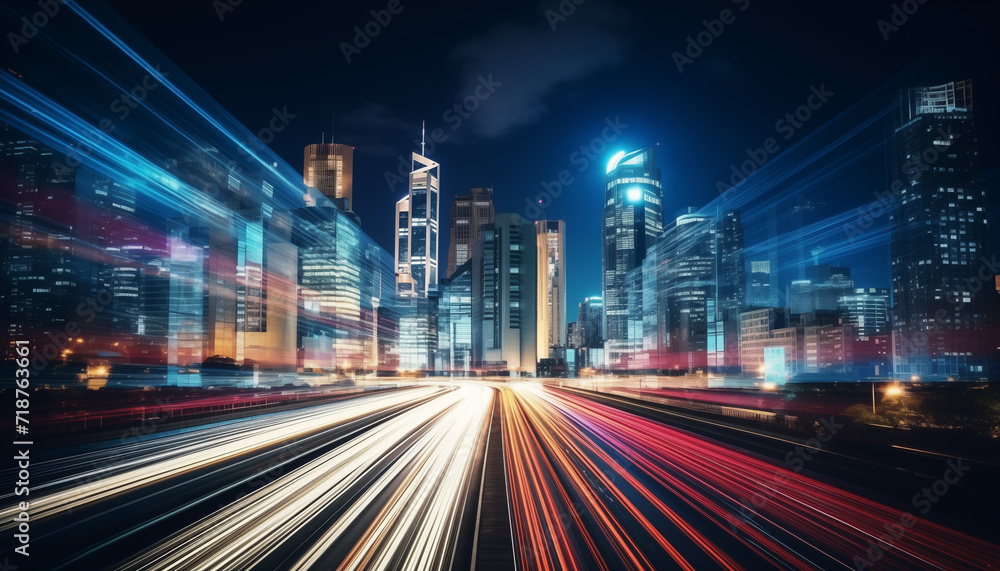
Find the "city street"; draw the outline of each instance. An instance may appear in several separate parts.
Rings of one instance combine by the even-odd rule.
[[[163,428],[139,442],[114,445],[79,445],[33,467],[33,554],[44,568],[187,569],[466,568],[477,559],[477,549],[512,550],[518,568],[562,569],[681,568],[687,569],[769,567],[834,569],[861,564],[878,568],[988,568],[996,562],[997,546],[818,481],[777,464],[573,393],[530,383],[475,384],[459,382],[384,391],[335,402],[184,429]],[[503,473],[484,474],[491,423],[502,422],[502,431]],[[480,500],[497,491],[506,495],[510,528],[489,524]],[[7,494],[2,517],[12,522],[14,496]]]

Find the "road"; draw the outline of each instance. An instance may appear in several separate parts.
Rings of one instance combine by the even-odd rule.
[[[493,396],[489,388],[467,386],[459,388],[424,387],[359,398],[198,429],[166,432],[148,440],[49,461],[34,468],[33,480],[44,483],[32,490],[32,563],[36,568],[79,569],[121,569],[294,569],[340,567],[344,569],[379,568],[450,568],[460,546],[472,541],[475,520],[469,517],[469,495],[478,493],[481,478],[472,473],[481,452],[477,446],[487,431]],[[13,507],[1,512],[3,534],[12,534]],[[10,494],[2,498],[4,506],[14,499]]]
[[[574,393],[529,383],[423,385],[197,427],[172,428],[168,420],[142,439],[76,446],[50,460],[33,462],[31,503],[32,569],[465,569],[475,563],[478,569],[731,569],[772,567],[796,569],[889,568],[992,568],[1000,550],[997,546],[811,478],[765,459]],[[0,532],[13,535],[14,495],[0,496]]]
[[[527,384],[502,390],[508,469],[519,559],[522,568],[561,569],[683,568],[688,569],[790,568],[795,569],[887,568],[913,569],[996,568],[1000,547],[805,476],[784,467],[571,393]]]

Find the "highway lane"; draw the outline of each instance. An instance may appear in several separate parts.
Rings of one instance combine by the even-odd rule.
[[[78,453],[32,465],[32,567],[66,569],[465,569],[477,556],[470,546],[489,538],[494,549],[514,550],[518,569],[714,569],[772,568],[798,569],[887,568],[993,568],[998,547],[914,516],[910,526],[901,512],[743,452],[587,398],[581,394],[524,382],[428,384],[204,427],[157,431],[147,439],[96,450],[82,447]],[[493,493],[508,494],[510,514],[492,501],[494,537],[477,536],[480,494],[489,480]],[[0,530],[11,534],[14,496],[2,496]],[[488,442],[495,469],[504,472],[500,479],[483,476]],[[494,519],[510,517],[512,537]]]
[[[461,538],[470,537],[474,519],[467,517],[471,494],[478,495],[481,475],[470,473],[481,450],[477,446],[487,431],[493,392],[486,387],[425,387],[365,397],[171,434],[103,451],[85,453],[38,465],[38,493],[32,504],[32,542],[38,547],[32,560],[48,568],[97,568],[152,569],[325,568],[335,561],[347,568],[449,568]],[[13,508],[3,509],[0,529],[9,530]]]
[[[908,569],[995,568],[999,547],[812,479],[790,470],[664,425],[566,392],[524,383],[503,389],[504,425],[516,540],[521,568],[547,569],[572,568],[612,569],[627,568],[789,568],[793,569],[890,568]]]

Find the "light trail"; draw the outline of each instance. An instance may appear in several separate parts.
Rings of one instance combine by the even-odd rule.
[[[572,394],[528,385],[504,390],[505,420],[516,535],[522,565],[528,568],[594,567],[599,568],[716,567],[851,568],[868,557],[873,544],[882,555],[868,565],[877,568],[995,568],[999,547],[915,516],[913,526],[900,527],[903,512],[664,425]],[[583,503],[564,526],[557,525],[559,511],[570,507],[575,496]],[[616,543],[618,529],[633,529],[628,542]],[[594,516],[580,518],[580,510]]]
[[[103,451],[77,455],[39,466],[39,474],[45,474],[45,469],[72,474],[54,479],[44,479],[33,490],[57,489],[32,501],[34,521],[62,512],[80,508],[92,503],[217,462],[247,454],[288,439],[300,438],[314,431],[368,415],[380,410],[413,401],[434,394],[435,390],[429,387],[410,392],[401,392],[269,415],[243,422],[167,436],[152,442],[137,442],[117,447],[111,456]],[[10,517],[16,514],[16,505],[0,510],[0,530],[13,529]],[[13,501],[13,494],[0,495],[0,501]]]
[[[466,511],[479,492],[480,473],[474,473],[493,406],[493,390],[485,386],[459,385],[446,388],[429,386],[262,416],[258,419],[184,431],[121,447],[99,484],[74,485],[74,476],[49,484],[54,491],[38,499],[38,518],[69,514],[68,510],[90,505],[99,510],[98,521],[112,521],[118,511],[145,499],[122,502],[122,498],[144,493],[139,488],[158,482],[184,481],[200,490],[192,501],[174,503],[165,498],[176,486],[160,488],[149,499],[171,508],[108,538],[62,561],[59,568],[75,568],[113,548],[133,554],[115,565],[122,569],[298,569],[316,568],[369,569],[449,569],[467,563],[453,561],[464,533],[470,536]],[[271,443],[309,440],[325,427],[349,425],[355,419],[359,423],[333,445],[302,445],[291,459],[295,467],[146,548],[122,545],[124,537],[135,536],[180,512],[246,484],[248,477],[224,485],[219,478],[222,468],[191,478],[196,469],[250,462]],[[84,471],[101,453],[77,455],[47,467],[50,473]],[[398,409],[384,420],[367,422],[373,414]]]

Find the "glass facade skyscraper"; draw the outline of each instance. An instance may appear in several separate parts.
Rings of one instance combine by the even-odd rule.
[[[404,297],[426,297],[431,287],[438,283],[439,198],[439,164],[415,152],[411,156],[413,168],[409,176],[408,195],[396,202],[396,240],[395,249],[397,293]]]
[[[853,293],[842,295],[838,298],[838,307],[846,321],[854,325],[859,336],[866,337],[888,333],[889,328],[890,289],[886,288],[856,288]]]
[[[604,304],[604,327],[607,343],[607,357],[612,363],[622,349],[621,344],[628,341],[628,302],[625,290],[625,283],[628,272],[641,265],[647,251],[661,234],[663,227],[663,195],[660,170],[656,160],[656,147],[628,152],[621,152],[614,155],[607,166],[602,221],[602,292]]]
[[[473,358],[476,367],[489,371],[508,371],[514,374],[535,374],[537,362],[537,323],[536,304],[537,290],[536,229],[534,223],[526,222],[517,214],[502,213],[497,215],[495,223],[484,227],[472,259],[472,330]]]
[[[443,281],[440,287],[441,292],[438,308],[438,315],[437,370],[454,374],[468,374],[472,366],[472,264],[471,260],[461,265],[449,279]]]

